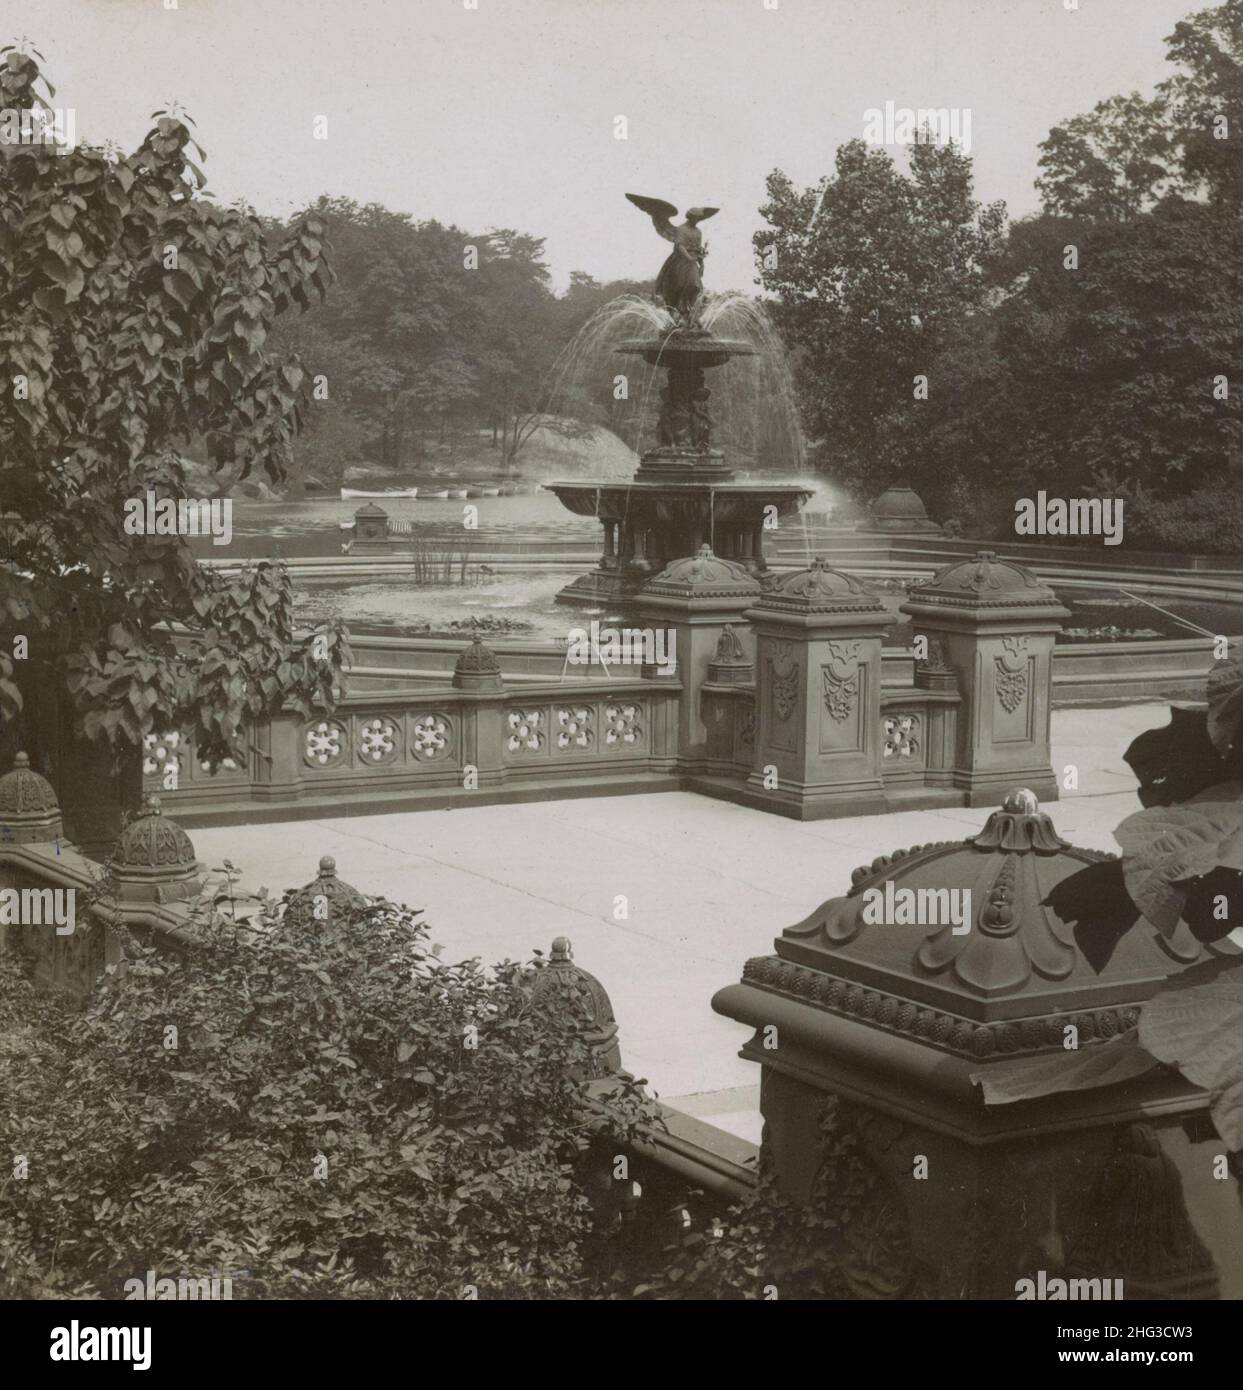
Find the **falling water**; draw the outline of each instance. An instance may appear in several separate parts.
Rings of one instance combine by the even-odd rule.
[[[705,296],[701,306],[701,324],[720,338],[745,341],[756,355],[740,356],[708,372],[713,447],[724,451],[727,463],[741,474],[758,471],[765,476],[802,474],[806,470],[805,448],[792,381],[783,345],[762,308],[744,294],[733,292]],[[637,455],[656,445],[655,423],[666,374],[661,366],[649,366],[639,355],[617,356],[614,350],[625,341],[662,338],[674,330],[674,321],[665,309],[633,293],[616,298],[596,311],[560,353],[547,378],[542,410],[550,416],[572,419],[614,433]],[[593,469],[600,479],[629,477],[631,471]]]
[[[712,442],[725,451],[732,466],[742,471],[761,469],[767,475],[804,473],[806,466],[806,451],[791,372],[783,343],[761,305],[745,294],[733,291],[705,296],[701,319],[703,326],[720,338],[743,340],[756,349],[756,355],[735,358],[711,374],[715,428]]]

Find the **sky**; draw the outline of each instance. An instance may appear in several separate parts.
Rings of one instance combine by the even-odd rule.
[[[1036,147],[1053,125],[1118,92],[1149,90],[1169,73],[1163,41],[1178,20],[1208,0],[329,0],[39,0],[18,18],[15,5],[0,11],[0,44],[27,38],[43,53],[58,105],[75,109],[78,139],[137,147],[155,109],[176,100],[198,123],[211,193],[224,202],[244,200],[266,215],[285,215],[327,192],[480,231],[506,226],[546,238],[546,257],[559,290],[577,269],[603,280],[654,276],[667,248],[622,194],[628,191],[722,210],[704,229],[709,245],[707,289],[754,288],[752,244],[767,173],[779,166],[802,188],[831,170],[837,145],[865,134],[865,113],[874,107],[969,109],[978,198],[1004,199],[1015,217],[1035,210]],[[317,117],[326,117],[327,139],[314,138]]]

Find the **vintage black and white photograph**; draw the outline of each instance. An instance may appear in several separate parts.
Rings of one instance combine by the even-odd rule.
[[[1196,1307],[1243,1296],[1243,0],[44,0],[0,15],[0,1288],[7,1344],[20,1334],[54,1375],[66,1361],[179,1370],[151,1303],[324,1304],[437,1303],[920,1302],[955,1320],[980,1303],[1058,1303],[1031,1344],[1032,1364],[1194,1362]],[[215,1344],[241,1312],[181,1315]]]

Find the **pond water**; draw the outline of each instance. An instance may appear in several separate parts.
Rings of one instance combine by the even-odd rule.
[[[306,621],[340,617],[359,633],[413,636],[421,633],[460,631],[475,622],[539,640],[564,639],[569,629],[594,616],[604,618],[610,614],[556,604],[556,593],[584,570],[582,566],[505,570],[479,575],[475,583],[418,585],[404,580],[303,580],[299,588],[298,615]],[[1243,633],[1243,606],[1173,599],[1157,599],[1165,613],[1114,590],[1057,589],[1059,600],[1072,611],[1058,642],[1126,641],[1193,636],[1197,627],[1230,635]],[[908,645],[914,635],[910,623],[897,611],[906,593],[896,590],[878,594],[896,620],[886,638],[887,645]]]
[[[301,581],[298,615],[307,621],[339,616],[358,632],[403,635],[459,631],[474,620],[541,640],[563,639],[569,628],[592,616],[609,616],[557,605],[555,594],[588,566],[576,560],[544,568],[492,568],[487,562],[495,550],[516,554],[567,549],[595,553],[601,536],[596,521],[568,513],[551,493],[535,491],[520,495],[468,500],[478,511],[478,530],[463,528],[464,499],[386,500],[381,504],[394,520],[415,523],[421,540],[446,559],[452,555],[454,578],[465,559],[468,583],[416,584],[412,578]],[[1230,635],[1243,634],[1243,606],[1177,598],[1153,598],[1158,608],[1118,589],[1059,588],[1059,600],[1072,611],[1058,642],[1124,641],[1192,636],[1197,628]],[[362,502],[326,498],[295,502],[235,501],[229,557],[324,556],[340,554],[341,524]],[[913,632],[897,612],[906,595],[894,580],[879,585],[879,595],[898,621],[886,640],[895,645],[908,643]],[[201,539],[194,543],[199,554],[220,559],[225,550]],[[802,522],[793,518],[787,524],[797,536]]]

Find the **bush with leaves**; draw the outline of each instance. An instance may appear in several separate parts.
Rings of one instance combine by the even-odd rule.
[[[221,474],[219,492],[256,469],[281,479],[306,402],[307,376],[296,356],[272,353],[269,337],[279,315],[325,291],[330,279],[322,219],[311,212],[272,244],[253,210],[218,205],[207,195],[188,116],[159,110],[138,151],[127,155],[97,146],[0,143],[0,451],[3,556],[0,562],[0,642],[11,652],[14,633],[26,635],[39,681],[68,682],[81,734],[118,750],[135,747],[149,731],[192,730],[198,757],[210,764],[241,756],[243,719],[291,700],[306,708],[327,706],[348,657],[342,630],[333,628],[317,652],[293,640],[291,588],[283,566],[261,565],[232,576],[196,565],[185,535],[133,535],[125,531],[126,503],[152,492],[163,501],[189,493],[179,451],[201,439]],[[54,92],[40,70],[37,52],[0,48],[0,110],[43,111]],[[23,699],[8,659],[0,660],[0,718],[15,719]],[[191,629],[195,636],[179,642],[171,623]]]
[[[462,1298],[469,1286],[482,1298],[564,1298],[582,1289],[593,1220],[583,1160],[594,1140],[623,1145],[655,1116],[638,1085],[622,1077],[601,1096],[584,1081],[587,1044],[531,998],[533,966],[441,963],[418,914],[383,902],[327,922],[299,919],[270,901],[248,924],[213,910],[194,924],[195,948],[177,956],[131,942],[125,966],[78,1012],[32,994],[10,965],[0,972],[0,1033],[26,1038],[31,1051],[0,1100],[0,1147],[28,1157],[28,1176],[0,1188],[0,1295],[27,1297],[78,1288],[115,1298],[126,1278],[235,1269],[234,1297]]]

